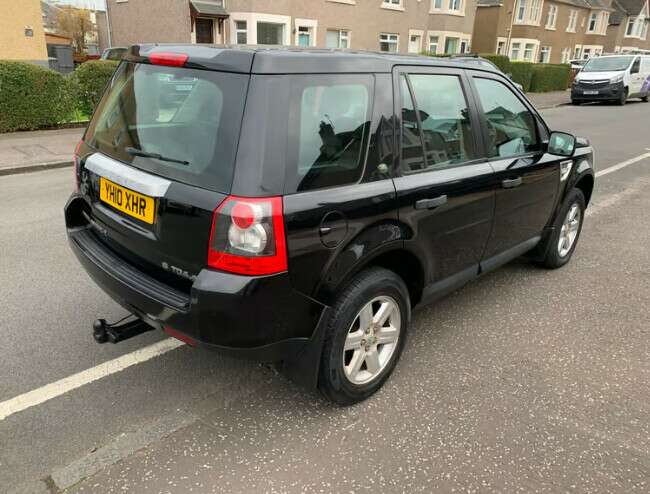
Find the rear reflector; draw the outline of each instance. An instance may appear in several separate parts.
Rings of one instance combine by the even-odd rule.
[[[149,56],[150,63],[157,65],[169,66],[176,67],[180,67],[184,66],[190,56],[186,54],[167,52],[157,52],[159,53],[154,53]]]
[[[166,325],[162,330],[170,336],[184,342],[190,346],[196,346],[196,341],[190,337],[171,328]]]

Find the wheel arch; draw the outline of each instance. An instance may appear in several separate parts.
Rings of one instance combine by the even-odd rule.
[[[594,184],[594,176],[590,174],[586,174],[577,180],[574,187],[578,189],[583,193],[585,200],[585,204],[588,205],[590,201],[593,192]]]

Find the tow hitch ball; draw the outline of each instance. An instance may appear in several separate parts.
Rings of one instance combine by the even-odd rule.
[[[93,336],[96,342],[102,344],[108,342],[115,344],[149,331],[154,330],[152,326],[148,325],[138,318],[132,321],[124,323],[120,325],[107,323],[105,319],[98,319],[93,322]]]

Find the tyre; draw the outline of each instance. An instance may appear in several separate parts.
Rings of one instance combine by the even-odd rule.
[[[351,281],[337,298],[326,326],[318,383],[321,393],[329,400],[340,405],[350,405],[368,398],[382,386],[395,367],[405,343],[410,316],[410,304],[408,291],[402,279],[392,271],[375,267],[362,272]]]
[[[642,97],[641,96],[641,100],[644,102],[648,102],[649,100],[649,96],[650,96],[647,92],[646,95]]]
[[[554,230],[547,241],[546,255],[541,264],[546,267],[552,269],[558,268],[566,264],[571,258],[578,242],[583,223],[586,206],[584,195],[579,189],[573,189],[567,196],[558,214],[554,223]]]
[[[626,87],[623,92],[621,94],[618,100],[617,99],[617,103],[619,106],[623,106],[626,104],[628,96],[628,90]]]

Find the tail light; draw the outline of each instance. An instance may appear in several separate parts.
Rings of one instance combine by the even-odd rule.
[[[228,196],[214,212],[212,229],[208,254],[208,266],[216,269],[244,275],[269,275],[287,270],[287,257],[283,215],[282,197],[248,198]]]
[[[74,173],[74,181],[75,191],[78,192],[80,187],[80,177],[79,173],[80,173],[79,167],[80,163],[79,151],[82,144],[83,140],[80,140],[76,146],[73,157]]]

